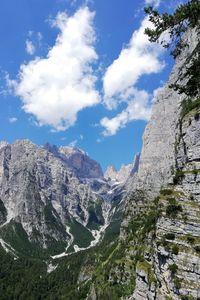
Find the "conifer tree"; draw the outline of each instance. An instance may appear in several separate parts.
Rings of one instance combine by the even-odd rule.
[[[149,16],[149,20],[153,23],[154,27],[153,29],[149,28],[145,28],[145,34],[147,34],[151,42],[157,42],[162,44],[165,48],[169,48],[172,56],[175,58],[181,53],[184,48],[188,46],[184,41],[183,36],[186,31],[190,28],[194,28],[197,32],[197,36],[198,40],[197,45],[195,49],[189,58],[189,61],[186,67],[184,72],[179,80],[187,77],[187,83],[183,86],[176,83],[171,86],[181,94],[184,93],[189,97],[196,97],[200,96],[200,44],[199,40],[200,34],[200,0],[191,0],[184,4],[179,5],[173,14],[164,13],[160,14],[158,11],[154,10],[152,6],[146,7],[145,11]],[[167,32],[167,40],[160,39],[165,32]]]

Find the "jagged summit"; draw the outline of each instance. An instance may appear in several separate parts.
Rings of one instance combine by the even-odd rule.
[[[104,174],[104,177],[107,179],[116,179],[117,175],[117,173],[118,173],[116,169],[113,165],[109,165],[111,166],[108,166]]]
[[[6,146],[7,144],[8,146],[8,142],[6,141],[0,141],[0,148],[2,148]]]
[[[59,148],[60,152],[66,155],[70,155],[74,153],[82,153],[83,155],[87,155],[85,151],[81,149],[76,147],[66,146],[62,146],[60,147]]]
[[[135,156],[132,164],[125,165],[123,164],[118,172],[114,166],[108,166],[108,167],[104,174],[104,177],[108,180],[115,182],[121,183],[125,183],[128,179],[129,177],[134,175],[138,171],[140,154],[139,153],[135,155]]]

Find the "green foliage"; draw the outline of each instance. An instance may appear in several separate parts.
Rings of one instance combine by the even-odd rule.
[[[189,28],[196,28],[199,36],[200,30],[200,24],[199,20],[200,12],[200,4],[199,0],[191,0],[186,3],[178,6],[174,13],[172,14],[165,13],[161,14],[157,11],[150,7],[145,8],[145,12],[150,15],[149,16],[150,21],[153,23],[154,27],[153,29],[149,28],[145,28],[145,32],[148,36],[151,42],[159,42],[166,48],[171,48],[171,53],[174,57],[178,56],[187,45],[187,44],[183,42],[183,33]],[[180,94],[184,93],[187,97],[198,98],[200,94],[200,71],[199,73],[200,66],[200,43],[198,43],[196,47],[186,61],[184,68],[184,72],[180,73],[178,80],[170,86]],[[168,32],[169,39],[163,41],[161,37],[164,32]],[[184,79],[187,79],[186,83],[182,85],[176,82],[180,82]],[[181,114],[185,114],[184,110]]]
[[[200,5],[199,0],[191,0],[185,4],[179,5],[173,14],[164,13],[159,15],[159,12],[153,9],[153,7],[151,6],[144,9],[149,16],[150,21],[153,23],[154,27],[153,29],[149,28],[146,28],[145,32],[148,36],[151,42],[158,42],[162,34],[167,31],[170,38],[170,42],[162,40],[161,44],[166,48],[172,47],[171,53],[175,56],[179,54],[183,46],[182,41],[182,34],[186,31],[189,26],[193,28],[199,25]]]
[[[172,246],[172,253],[176,255],[178,255],[179,251],[179,249],[178,244],[177,246],[176,244]]]
[[[0,228],[0,233],[2,238],[14,248],[15,250],[23,255],[33,256],[39,254],[39,247],[34,247],[34,245],[31,245],[30,240],[29,242],[28,237],[21,224],[14,221],[11,221],[10,223],[6,225],[2,228]]]
[[[173,277],[177,272],[178,268],[179,267],[175,264],[171,264],[169,267],[169,269]]]
[[[195,245],[194,248],[196,252],[200,253],[200,245]]]
[[[178,184],[184,177],[185,175],[183,171],[179,169],[177,171],[176,169],[175,177],[174,175],[173,180],[174,184]]]
[[[176,289],[180,289],[181,287],[181,283],[180,279],[176,276],[174,278],[174,284]]]
[[[0,224],[4,223],[6,221],[7,213],[6,209],[2,200],[0,198]]]
[[[89,246],[91,241],[95,239],[94,238],[89,230],[86,228],[80,223],[75,220],[73,220],[73,221],[70,225],[70,231],[71,233],[74,237],[74,244],[78,245],[80,247],[85,247]]]
[[[121,220],[120,221],[116,220],[112,222],[109,225],[106,229],[105,234],[103,240],[108,242],[112,242],[114,240],[119,236],[120,232]]]
[[[169,198],[168,201],[169,201],[169,205],[167,205],[166,210],[166,215],[169,217],[174,218],[179,214],[177,213],[182,212],[182,207],[181,205],[177,203],[175,198]]]
[[[140,262],[142,261],[140,261],[138,262],[136,267],[141,270],[144,270],[146,273],[148,277],[148,282],[151,283],[155,282],[156,284],[156,279],[155,275],[153,271],[152,265],[145,260],[145,261]]]
[[[182,118],[188,114],[191,110],[195,109],[199,109],[200,107],[200,98],[195,99],[197,100],[192,101],[191,99],[187,99],[183,100],[181,106],[182,106],[181,115]],[[200,79],[199,80],[200,82]]]
[[[194,300],[194,297],[191,295],[181,295],[180,299],[181,297],[181,300]]]
[[[163,239],[162,239],[160,243],[161,244],[164,246],[165,250],[169,252],[170,250],[170,244],[167,240]],[[158,245],[159,245],[159,244],[158,243]]]
[[[46,272],[47,266],[44,261],[36,258],[25,257],[15,260],[9,255],[0,247],[0,271],[1,269],[0,278],[0,296],[1,300],[15,299],[24,300],[30,299],[31,300],[58,300],[62,299],[71,300],[71,299],[78,300],[85,299],[90,287],[86,284],[79,285],[79,290],[77,287],[78,275],[82,266],[82,262],[87,254],[87,251],[81,255],[73,255],[72,257],[59,260],[59,267],[53,272],[49,274]]]
[[[192,235],[188,235],[187,238],[188,243],[193,244],[194,244],[195,240],[195,239]]]
[[[175,234],[172,233],[168,233],[164,235],[164,238],[170,240],[174,240],[175,238]]]
[[[165,300],[175,300],[170,296],[165,296]]]
[[[141,238],[145,238],[147,233],[148,233],[153,230],[155,230],[156,223],[160,215],[160,211],[158,207],[154,206],[153,206],[145,213],[135,217],[130,223],[129,227],[133,235],[137,233],[138,230],[142,231],[140,232]]]
[[[44,208],[44,213],[45,221],[49,230],[53,230],[63,234],[64,237],[66,237],[66,232],[65,228],[62,223],[61,224],[60,218],[57,212],[53,207],[51,203],[48,203]]]
[[[100,199],[99,201],[95,203],[89,207],[89,218],[88,222],[87,227],[91,229],[98,229],[98,227],[104,224],[104,221],[102,211],[102,202]]]
[[[35,235],[35,239],[31,242],[21,224],[14,221],[11,221],[10,223],[1,228],[0,229],[0,236],[9,244],[16,250],[19,255],[23,257],[26,256],[37,258],[41,258],[40,259],[49,257],[50,253],[52,255],[62,252],[65,248],[67,244],[63,242],[58,242],[54,240],[51,236],[46,236],[47,241],[46,242],[48,245],[48,249],[44,249],[41,244],[37,241],[36,237],[38,234],[38,238],[42,238],[42,237],[36,229],[33,229],[33,230],[32,236]]]
[[[164,196],[171,195],[173,194],[173,191],[169,189],[162,189],[160,192],[160,194]]]
[[[6,217],[7,213],[6,209],[2,200],[0,198],[0,212],[4,215],[5,215]]]
[[[98,255],[99,264],[98,262],[99,267],[95,271],[93,275],[93,280],[98,299],[107,299],[107,295],[111,295],[112,299],[119,299],[131,295],[134,290],[136,282],[136,266],[142,266],[147,268],[149,283],[156,282],[156,278],[151,265],[144,259],[144,251],[147,251],[146,241],[155,234],[156,224],[160,215],[159,202],[159,198],[158,198],[140,213],[134,217],[126,228],[127,238],[123,241],[116,241],[116,243],[112,243],[108,246],[103,248],[99,258]],[[140,197],[145,195],[133,195],[133,199],[137,202],[137,198],[140,202]],[[97,253],[98,247],[95,252]]]
[[[194,56],[195,57],[191,58],[189,66],[185,66],[186,70],[180,77],[179,80],[183,80],[185,76],[188,80],[186,85],[181,85],[176,83],[171,85],[171,87],[175,89],[180,94],[184,93],[185,94],[189,97],[195,97],[199,96],[200,92],[200,71],[199,73],[200,65],[200,56],[199,58],[200,50],[200,45],[199,43],[195,51]]]
[[[123,294],[121,286],[113,285],[115,286],[109,286],[109,285],[104,289],[98,290],[98,299],[120,299]]]

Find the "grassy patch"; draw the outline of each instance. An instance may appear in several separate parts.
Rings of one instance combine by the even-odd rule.
[[[179,249],[178,244],[177,246],[176,244],[172,246],[172,254],[178,255],[179,251]]]
[[[143,262],[138,262],[136,268],[142,270],[144,270],[148,277],[148,282],[150,283],[155,282],[156,284],[156,279],[155,275],[153,271],[152,265],[150,264],[146,261],[141,261]]]
[[[164,196],[168,196],[173,194],[173,190],[169,189],[162,189],[160,192],[160,194]]]
[[[185,176],[185,175],[184,171],[183,171],[179,169],[177,170],[176,171],[176,172],[173,178],[173,180],[174,184],[178,184]]]
[[[183,211],[182,206],[179,204],[177,202],[175,198],[169,198],[167,199],[169,203],[166,208],[166,213],[167,217],[175,218],[179,213]]]
[[[181,300],[194,300],[194,297],[191,295],[182,295],[180,296]]]
[[[182,101],[181,108],[182,108],[181,113],[181,117],[183,118],[189,113],[192,111],[193,111],[194,115],[200,107],[200,98],[197,99],[193,101],[191,99],[185,100]]]
[[[178,266],[175,264],[171,264],[170,266],[169,264],[169,269],[173,277],[177,272],[178,270]]]

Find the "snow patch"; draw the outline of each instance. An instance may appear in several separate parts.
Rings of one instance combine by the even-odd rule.
[[[57,270],[55,269],[59,266],[58,265],[54,265],[50,263],[50,264],[47,265],[47,273],[50,273],[54,271],[55,270]]]
[[[0,243],[3,248],[6,252],[7,253],[11,253],[14,257],[15,258],[17,259],[18,257],[16,254],[16,252],[14,248],[3,240],[4,239],[0,238]]]
[[[109,221],[111,209],[111,204],[109,203],[104,202],[103,206],[102,207],[103,209],[104,225],[100,226],[99,230],[91,230],[87,228],[92,234],[94,238],[94,241],[93,239],[88,247],[82,247],[82,248],[77,245],[74,245],[74,252],[66,253],[66,252],[70,245],[71,246],[74,240],[74,237],[71,234],[69,230],[70,230],[70,227],[68,227],[68,233],[71,237],[71,242],[63,253],[53,256],[51,257],[54,259],[56,259],[71,255],[71,254],[90,249],[98,244],[103,236],[103,234],[108,226],[109,225]],[[113,210],[112,215],[114,212]],[[72,238],[73,237],[73,241]]]
[[[67,253],[66,253],[69,248],[73,243],[74,239],[74,236],[71,234],[70,229],[70,228],[67,224],[66,226],[66,231],[69,236],[70,236],[70,240],[67,247],[66,247],[64,252],[60,254],[52,256],[50,256],[54,259],[61,258],[68,255]]]

